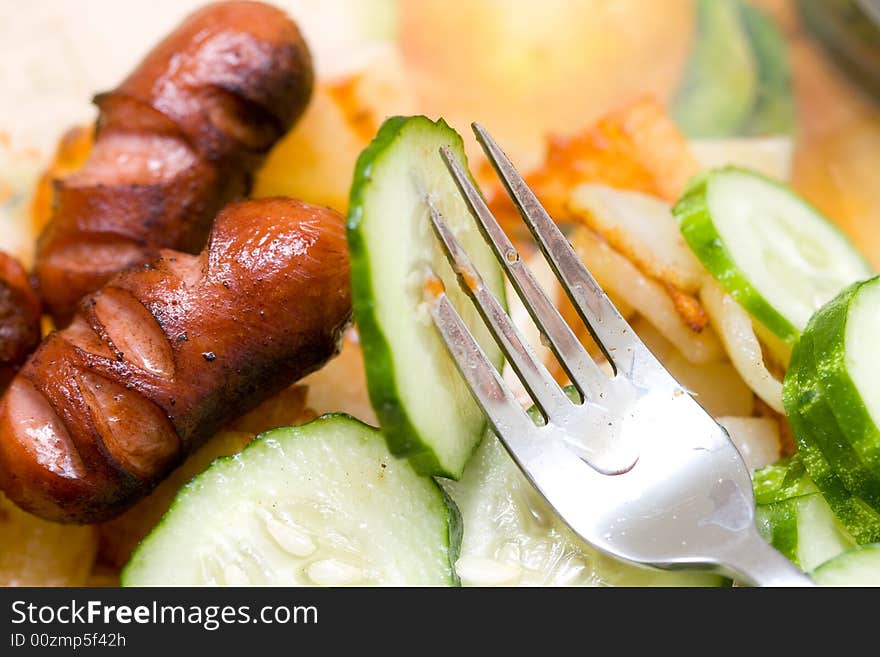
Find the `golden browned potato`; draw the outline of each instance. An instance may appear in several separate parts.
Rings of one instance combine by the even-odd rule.
[[[149,495],[119,517],[99,525],[100,537],[100,551],[99,562],[102,567],[95,572],[99,576],[118,571],[127,561],[134,548],[154,527],[171,504],[181,487],[196,475],[206,469],[210,463],[219,457],[237,453],[254,438],[254,433],[232,430],[225,430],[220,432],[193,454]]]
[[[255,197],[274,196],[289,196],[319,205],[326,205],[342,212],[346,212],[350,185],[357,157],[372,139],[384,119],[391,114],[408,114],[416,111],[397,51],[390,47],[375,54],[363,70],[337,79],[323,81],[315,87],[311,103],[295,128],[288,133],[272,151],[256,178],[253,193]]]
[[[316,415],[335,412],[347,413],[366,423],[378,426],[378,421],[369,400],[362,352],[355,329],[351,329],[344,337],[340,354],[319,370],[304,378],[302,382],[308,389],[306,400],[307,410]]]
[[[82,586],[87,584],[97,552],[98,540],[97,530],[90,526],[61,525],[41,519],[22,511],[0,492],[0,586]]]

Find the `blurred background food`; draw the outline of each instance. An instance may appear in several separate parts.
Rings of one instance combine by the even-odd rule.
[[[477,117],[499,137],[523,169],[539,165],[547,135],[572,135],[636,96],[652,95],[667,105],[688,136],[701,138],[701,146],[710,158],[714,139],[773,134],[794,137],[793,183],[837,222],[880,264],[879,204],[872,197],[880,179],[880,109],[870,94],[870,72],[880,49],[877,30],[864,8],[875,0],[544,0],[474,0],[453,5],[443,0],[278,0],[302,25],[313,50],[321,83],[307,118],[276,153],[257,186],[257,194],[290,193],[344,209],[350,173],[357,154],[386,114],[416,112],[445,117],[460,130]],[[6,26],[0,62],[4,93],[0,100],[0,225],[4,246],[30,254],[29,230],[22,229],[18,217],[29,202],[31,186],[65,129],[88,122],[96,115],[88,100],[96,91],[113,87],[158,36],[172,27],[202,0],[134,0],[121,5],[113,0],[38,0],[0,5],[0,21]]]
[[[417,113],[444,117],[465,135],[471,120],[479,120],[497,137],[551,205],[555,188],[565,193],[555,212],[569,212],[564,203],[572,183],[595,182],[675,200],[688,177],[701,167],[735,161],[787,180],[839,224],[876,266],[880,266],[880,108],[876,96],[880,38],[866,8],[877,0],[612,0],[274,0],[300,23],[315,57],[318,82],[308,113],[270,156],[256,182],[255,195],[286,194],[344,210],[355,159],[387,115]],[[0,81],[0,248],[31,262],[34,235],[50,213],[52,177],[74,170],[88,154],[95,111],[89,100],[96,92],[114,87],[160,36],[171,29],[203,0],[31,0],[27,3],[0,3]],[[221,434],[140,506],[103,528],[62,527],[31,518],[0,497],[0,584],[52,584],[113,583],[132,546],[159,517],[178,486],[217,455],[236,450],[261,429],[251,418]],[[341,357],[262,411],[276,423],[300,421],[325,411],[346,410],[370,422],[358,344],[352,333]],[[684,348],[693,337],[675,313],[686,310],[694,291],[666,286],[670,296],[653,294],[635,321],[663,316],[681,324],[682,344],[655,344],[673,353],[681,378],[720,380],[723,385],[704,384],[708,395],[733,379],[727,362],[693,373],[695,357]],[[728,388],[713,403],[722,415],[747,416],[761,410],[744,383],[732,397]],[[576,240],[596,268],[613,255],[584,229],[577,229]],[[479,178],[485,169],[479,152],[472,148],[472,165]],[[708,338],[697,348],[720,351]],[[671,302],[677,309],[650,308]],[[97,553],[102,567],[91,569]]]

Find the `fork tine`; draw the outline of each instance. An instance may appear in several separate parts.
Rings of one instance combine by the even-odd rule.
[[[550,418],[571,405],[570,401],[539,359],[535,355],[531,347],[525,342],[496,297],[485,285],[482,277],[432,201],[428,197],[427,202],[433,227],[444,248],[445,253],[458,277],[461,286],[472,300],[514,369],[545,418]]]
[[[430,291],[430,312],[435,325],[472,394],[498,435],[528,436],[535,431],[535,425],[521,406],[471,334],[446,294],[440,279],[435,275],[426,284],[426,290]]]
[[[498,260],[505,269],[512,283],[537,327],[549,340],[551,349],[571,380],[586,399],[597,399],[602,393],[602,388],[607,378],[585,349],[537,281],[529,267],[520,259],[517,250],[493,215],[468,175],[448,147],[441,147],[441,155],[486,239],[490,244]]]
[[[498,145],[482,126],[473,122],[472,127],[481,146],[548,260],[587,327],[616,372],[622,370],[629,375],[636,352],[641,356],[647,349],[615,307],[573,250],[567,239],[543,207]]]

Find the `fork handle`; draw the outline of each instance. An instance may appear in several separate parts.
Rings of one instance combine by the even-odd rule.
[[[815,582],[769,544],[755,531],[749,531],[731,550],[723,560],[725,569],[738,580],[754,586],[769,587],[809,587],[816,586]]]

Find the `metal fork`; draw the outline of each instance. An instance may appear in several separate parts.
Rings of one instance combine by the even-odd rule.
[[[613,305],[501,149],[481,126],[472,124],[478,140],[580,316],[612,366],[615,374],[609,378],[589,355],[540,286],[488,208],[469,175],[449,149],[441,148],[441,155],[469,209],[530,314],[583,400],[572,402],[518,332],[429,197],[431,223],[456,274],[546,421],[540,426],[532,421],[472,336],[437,279],[429,302],[433,321],[476,400],[508,452],[564,522],[585,541],[608,554],[630,562],[667,569],[691,568],[718,572],[748,584],[764,586],[810,586],[814,583],[760,537],[755,524],[753,490],[748,469],[726,432],[663,367]]]

